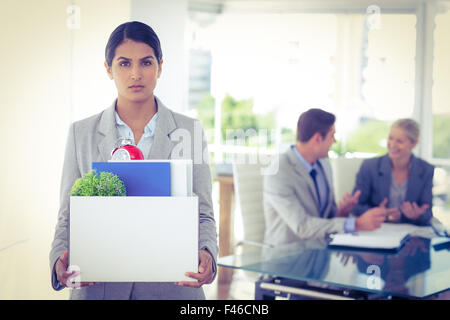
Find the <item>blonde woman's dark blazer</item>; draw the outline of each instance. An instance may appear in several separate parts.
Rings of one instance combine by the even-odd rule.
[[[391,161],[388,155],[380,157],[364,160],[357,175],[354,191],[361,190],[359,201],[353,212],[355,215],[360,215],[370,208],[378,206],[382,202],[384,198],[388,198],[388,207],[389,201],[390,188],[392,180],[392,172]],[[416,202],[420,208],[423,204],[431,205],[418,220],[414,221],[409,219],[402,214],[402,218],[401,222],[423,225],[427,225],[432,217],[432,193],[434,170],[434,166],[419,158],[411,155],[411,163],[409,171],[405,201]]]

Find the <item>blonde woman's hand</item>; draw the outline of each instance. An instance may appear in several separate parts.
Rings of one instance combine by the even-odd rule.
[[[412,220],[417,220],[430,206],[429,204],[425,204],[419,207],[415,202],[409,203],[411,202],[404,202],[401,206],[400,208],[404,215],[408,218]]]

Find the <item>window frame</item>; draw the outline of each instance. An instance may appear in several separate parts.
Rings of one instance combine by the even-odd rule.
[[[450,3],[450,0],[379,0],[376,4],[383,14],[415,14],[417,19],[416,32],[415,93],[412,117],[421,125],[420,143],[415,151],[418,156],[436,165],[450,166],[450,159],[433,158],[433,117],[432,110],[433,62],[435,18],[437,13],[438,3]],[[200,10],[204,7],[207,12],[213,4],[220,9],[215,12],[219,14],[234,13],[271,13],[275,12],[316,13],[360,13],[367,14],[368,7],[375,4],[370,0],[316,0],[312,1],[306,0],[302,1],[290,0],[250,0],[246,1],[232,0],[208,0],[191,0],[189,8],[193,10]],[[216,134],[213,150],[219,153],[218,159],[222,159],[221,155],[226,152],[220,140],[220,134]],[[221,128],[220,109],[220,99],[216,99],[216,133],[220,132]]]

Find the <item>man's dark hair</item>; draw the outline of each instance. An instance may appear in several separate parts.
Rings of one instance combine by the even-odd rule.
[[[334,114],[325,111],[320,109],[313,108],[301,114],[298,120],[297,129],[297,141],[306,142],[310,140],[315,133],[319,132],[323,138],[327,135],[334,123],[336,118]]]

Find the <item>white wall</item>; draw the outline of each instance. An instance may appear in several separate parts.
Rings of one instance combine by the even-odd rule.
[[[80,28],[72,31],[73,38],[71,47],[72,57],[71,64],[72,68],[71,85],[72,106],[71,119],[73,121],[82,119],[100,112],[109,106],[117,96],[117,91],[113,81],[108,78],[104,67],[105,55],[105,48],[110,35],[117,26],[130,20],[130,0],[76,0],[75,3],[80,8]]]
[[[59,190],[64,152],[69,123],[75,119],[96,113],[109,105],[113,98],[114,91],[108,91],[109,80],[103,68],[105,44],[114,27],[129,19],[129,1],[119,0],[72,1],[68,0],[2,0],[0,14],[1,57],[0,62],[0,136],[2,140],[0,192],[0,299],[68,299],[69,290],[55,292],[51,287],[50,281],[49,252],[54,233],[59,205]],[[70,15],[66,10],[72,2],[80,7],[80,29],[71,30],[66,26]]]
[[[131,15],[130,19],[140,21],[149,25],[154,29],[160,40],[162,48],[163,60],[162,73],[155,91],[155,93],[163,102],[167,106],[175,111],[182,112],[186,111],[188,102],[187,98],[188,54],[185,34],[188,15],[188,0],[131,0]]]
[[[54,0],[34,1],[23,1],[3,0],[1,4],[0,17],[0,36],[2,43],[0,66],[1,73],[0,84],[0,135],[2,140],[0,202],[0,299],[19,299],[61,297],[50,290],[50,285],[48,256],[53,232],[52,223],[56,221],[59,193],[59,184],[68,118],[68,47],[69,33],[66,27],[66,8],[69,1]]]

